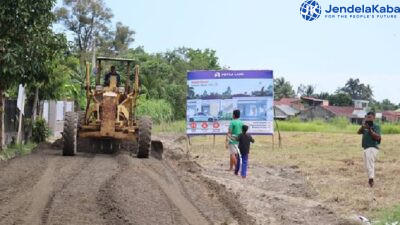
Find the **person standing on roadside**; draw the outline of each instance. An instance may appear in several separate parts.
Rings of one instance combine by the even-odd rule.
[[[238,135],[241,134],[242,130],[243,122],[239,119],[240,117],[240,110],[234,110],[233,113],[233,119],[231,120],[226,138],[226,147],[229,151],[230,159],[230,164],[229,171],[233,171],[233,170],[236,165],[237,156],[239,153],[238,145],[239,143],[237,140]]]
[[[380,125],[374,124],[375,116],[375,112],[369,112],[366,117],[358,131],[358,134],[362,134],[362,146],[364,150],[363,154],[364,164],[369,178],[368,182],[370,187],[373,187],[374,183],[375,171],[375,161],[378,153],[379,147],[381,140],[381,136]]]

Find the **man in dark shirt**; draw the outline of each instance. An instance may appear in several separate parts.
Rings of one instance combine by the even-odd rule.
[[[117,87],[119,87],[120,83],[120,76],[116,71],[116,70],[115,66],[111,66],[110,71],[110,72],[105,75],[104,80],[104,86],[109,86],[110,84],[110,77],[112,76],[116,76],[117,78]]]
[[[248,157],[250,149],[250,143],[254,143],[254,139],[250,136],[252,135],[247,134],[248,126],[243,124],[242,128],[242,132],[238,137],[239,145],[238,145],[240,153],[241,154],[237,154],[237,160],[235,170],[235,175],[239,175],[238,174],[240,168],[242,178],[246,178],[247,172],[248,161]],[[240,163],[241,165],[241,170],[240,167]]]
[[[358,131],[358,134],[362,134],[362,146],[364,150],[363,155],[365,168],[366,168],[369,180],[368,182],[371,188],[374,184],[375,166],[375,161],[378,153],[379,145],[381,140],[381,136],[380,125],[374,124],[375,114],[374,112],[369,112],[366,117]]]

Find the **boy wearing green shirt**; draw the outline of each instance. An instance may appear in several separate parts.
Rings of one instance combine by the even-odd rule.
[[[240,117],[240,110],[234,110],[233,113],[233,119],[230,123],[228,130],[228,132],[226,138],[226,147],[229,151],[230,159],[230,166],[229,170],[231,171],[235,168],[237,159],[237,154],[239,154],[238,147],[239,142],[237,140],[238,135],[242,132],[242,130],[243,122],[239,119]]]

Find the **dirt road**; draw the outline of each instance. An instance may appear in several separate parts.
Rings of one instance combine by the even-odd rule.
[[[123,151],[112,155],[81,153],[73,157],[62,157],[60,147],[53,147],[47,144],[41,146],[32,154],[0,163],[0,224],[69,224],[78,225],[93,224],[97,225],[130,224],[167,225],[171,224],[184,225],[202,225],[207,224],[230,225],[264,224],[283,225],[289,224],[326,225],[342,225],[355,224],[346,222],[316,200],[315,194],[306,184],[303,177],[296,168],[277,168],[255,165],[250,168],[251,175],[245,180],[232,175],[226,171],[222,161],[208,154],[192,157],[185,149],[183,138],[175,136],[167,136],[162,138],[166,149],[163,160],[151,159],[138,159]]]
[[[0,224],[150,224],[252,224],[252,218],[246,215],[245,210],[235,204],[234,196],[224,193],[218,185],[204,182],[196,173],[190,172],[193,166],[189,163],[170,163],[153,159],[138,159],[131,156],[127,153],[120,153],[112,155],[79,153],[76,157],[62,157],[60,150],[53,149],[48,145],[43,145],[34,153],[30,155],[16,158],[7,162],[0,162]],[[181,164],[188,170],[178,169]]]

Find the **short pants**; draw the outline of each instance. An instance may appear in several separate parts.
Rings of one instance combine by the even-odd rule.
[[[238,145],[234,144],[228,144],[229,155],[230,154],[238,154]]]

